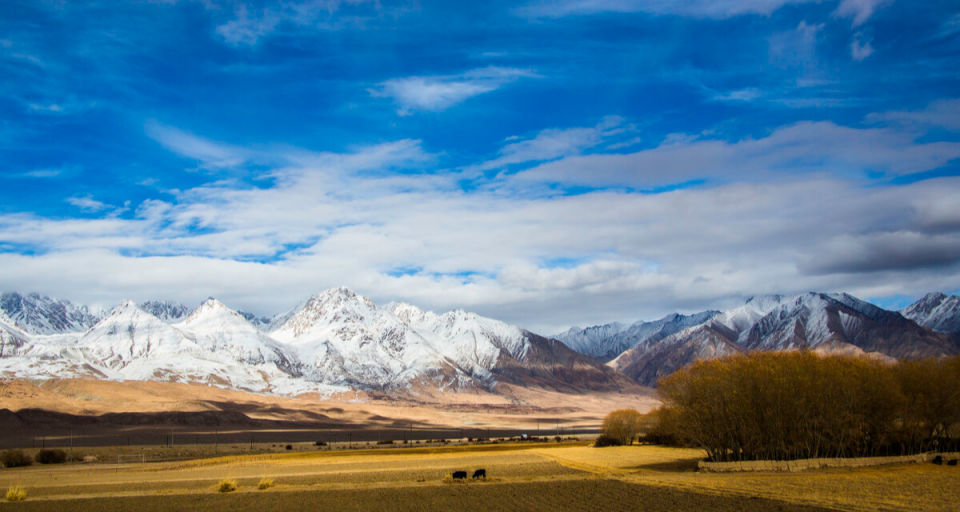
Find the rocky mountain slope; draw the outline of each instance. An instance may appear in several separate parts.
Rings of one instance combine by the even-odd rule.
[[[955,295],[949,296],[939,292],[928,294],[917,302],[899,311],[904,316],[922,326],[938,332],[960,334],[960,297]]]
[[[639,321],[630,325],[615,323],[581,329],[576,327],[554,337],[578,352],[604,362],[612,360],[628,349],[644,344],[654,343],[685,328],[701,324],[719,314],[719,311],[705,311],[694,315],[671,314],[655,321]]]
[[[34,293],[25,295],[15,292],[8,292],[0,295],[0,308],[12,323],[28,333],[37,334],[55,334],[67,332],[81,332],[85,331],[97,323],[106,314],[101,309],[84,306],[75,306],[70,301],[56,299]]]
[[[896,312],[887,311],[846,294],[809,293],[797,296],[767,296],[751,298],[742,306],[715,316],[703,324],[691,327],[651,344],[642,344],[624,352],[608,364],[645,385],[654,385],[656,380],[698,359],[715,357],[750,350],[774,351],[778,350],[809,349],[832,353],[847,353],[897,359],[960,354],[960,346],[954,338],[920,326]]]

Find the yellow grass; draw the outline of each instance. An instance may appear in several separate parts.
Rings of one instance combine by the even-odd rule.
[[[259,490],[265,490],[269,488],[274,486],[274,479],[270,478],[261,478],[257,486]]]
[[[6,495],[6,500],[10,502],[16,502],[23,501],[26,497],[26,490],[20,485],[15,485],[8,488]]]
[[[855,511],[889,510],[952,511],[960,501],[960,468],[922,464],[785,473],[700,474],[694,470],[702,451],[648,446],[593,448],[583,445],[527,444],[399,450],[378,450],[226,457],[185,466],[181,463],[97,464],[66,466],[35,466],[13,471],[0,471],[0,486],[29,486],[32,510],[91,510],[95,503],[102,510],[233,510],[319,509],[327,502],[357,500],[372,508],[387,510],[407,510],[420,500],[436,500],[436,507],[469,505],[474,502],[501,503],[490,510],[529,508],[542,511],[558,504],[561,509],[599,509],[598,493],[604,493],[606,510],[629,510],[641,501],[651,511],[677,509],[759,510],[762,503],[769,509],[802,510],[803,506]],[[218,496],[221,482],[231,482],[233,491],[239,487],[260,488],[281,479],[284,483],[263,493],[225,493],[232,496]],[[452,471],[468,471],[468,476],[478,469],[486,469],[489,484],[471,481],[449,485]]]
[[[218,484],[218,491],[222,493],[232,492],[236,490],[238,486],[236,481],[232,479],[221,479]]]

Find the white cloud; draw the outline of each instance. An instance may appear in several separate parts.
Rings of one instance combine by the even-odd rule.
[[[731,91],[725,94],[717,94],[712,97],[713,101],[728,102],[751,102],[761,97],[762,93],[759,89],[753,88],[747,88],[743,89]]]
[[[79,208],[85,212],[98,212],[110,208],[110,206],[102,202],[93,199],[91,195],[87,195],[85,196],[78,196],[67,198],[65,201],[70,204]]]
[[[147,135],[169,150],[179,155],[200,161],[203,165],[215,168],[236,166],[247,160],[250,156],[250,152],[245,149],[205,139],[173,127],[166,126],[152,120],[144,124]]]
[[[47,218],[29,214],[0,215],[0,243],[34,247],[36,255],[0,252],[0,284],[6,289],[35,290],[81,302],[111,304],[122,298],[180,300],[190,305],[212,294],[234,307],[266,314],[279,312],[329,286],[348,285],[380,302],[401,299],[440,311],[461,306],[548,334],[568,326],[658,316],[672,311],[727,307],[747,294],[842,290],[868,297],[960,288],[960,264],[954,258],[960,243],[960,178],[944,178],[895,187],[865,187],[861,180],[836,177],[882,166],[897,174],[931,168],[958,155],[956,144],[919,144],[915,135],[890,128],[857,130],[828,123],[802,123],[781,128],[766,137],[731,143],[680,135],[656,148],[624,155],[571,155],[539,166],[521,179],[498,179],[468,194],[456,186],[459,173],[397,174],[382,171],[431,162],[417,141],[398,141],[342,153],[319,153],[286,148],[266,157],[257,150],[251,158],[274,161],[274,182],[268,189],[208,185],[178,192],[173,200],[150,200],[137,205],[131,218],[116,218],[110,206],[91,197],[72,197],[70,203],[100,211],[95,219]],[[599,184],[641,180],[670,183],[696,176],[714,176],[720,170],[740,169],[739,182],[651,195],[604,191],[572,196],[510,194],[510,188],[558,180]],[[502,153],[548,154],[533,145]],[[397,275],[396,269],[423,269],[410,275]],[[599,129],[612,130],[625,121],[610,122]]]
[[[867,38],[863,34],[858,32],[854,37],[850,45],[851,55],[854,61],[862,61],[871,55],[874,51],[871,45],[871,39]]]
[[[402,115],[408,115],[414,111],[441,111],[463,102],[468,98],[496,90],[521,78],[539,76],[528,70],[510,68],[489,67],[472,70],[458,75],[434,76],[417,76],[391,79],[381,83],[375,88],[367,89],[371,96],[378,97],[392,98],[399,108],[398,113]]]
[[[918,134],[889,128],[857,129],[840,126],[830,122],[802,122],[777,129],[767,137],[730,142],[711,139],[692,140],[687,136],[668,138],[658,147],[628,154],[600,154],[576,156],[542,164],[517,174],[515,179],[528,183],[552,183],[595,186],[648,187],[673,184],[701,179],[721,181],[740,180],[774,180],[793,179],[808,174],[829,174],[857,179],[869,172],[883,171],[891,175],[903,175],[935,169],[960,156],[960,143],[948,142],[916,143]]]
[[[837,17],[853,18],[853,26],[859,26],[865,22],[880,8],[887,4],[893,3],[893,0],[842,0],[834,13]]]
[[[586,128],[550,129],[540,131],[534,138],[519,140],[515,136],[508,139],[509,143],[503,146],[496,158],[470,167],[469,170],[478,171],[503,168],[511,164],[551,160],[581,153],[585,149],[595,147],[611,136],[634,130],[633,126],[624,126],[624,120],[617,116],[608,116],[595,126]]]
[[[303,2],[288,2],[273,4],[258,9],[247,3],[238,3],[233,10],[233,18],[217,26],[215,31],[228,43],[235,46],[244,45],[255,46],[262,37],[274,33],[282,23],[289,23],[299,26],[324,26],[324,28],[331,28],[329,24],[320,23],[331,17],[344,5],[357,5],[371,2],[378,7],[378,2],[371,0],[311,0]],[[217,9],[218,7],[212,4],[207,4],[207,9]]]
[[[515,10],[517,15],[536,18],[594,14],[605,12],[618,12],[623,13],[640,12],[658,15],[674,15],[698,18],[723,19],[745,15],[759,15],[768,16],[785,6],[812,3],[819,3],[823,0],[537,0],[524,5]],[[894,0],[841,0],[834,13],[836,17],[853,18],[854,27],[860,25],[866,21],[880,8]]]
[[[947,100],[939,100],[930,104],[925,110],[911,111],[894,111],[867,115],[867,121],[880,122],[894,122],[908,125],[913,129],[921,129],[933,126],[942,127],[954,131],[960,131],[960,99],[951,99]]]

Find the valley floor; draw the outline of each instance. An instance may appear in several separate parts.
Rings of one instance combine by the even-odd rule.
[[[892,510],[954,511],[960,503],[960,468],[926,464],[797,473],[702,474],[694,471],[701,451],[641,446],[596,449],[582,442],[544,445],[510,444],[427,448],[244,455],[165,463],[44,466],[0,470],[0,491],[18,483],[27,489],[27,500],[20,503],[0,503],[0,510],[65,511],[110,511],[227,510],[263,512],[285,510],[612,510],[672,511],[677,510],[784,510],[791,511],[844,510],[859,511]],[[450,474],[455,470],[472,471],[483,468],[488,474],[487,480],[452,481]],[[224,478],[235,479],[240,489],[231,493],[217,493],[217,482]],[[263,491],[256,488],[261,478],[272,478],[275,485]]]

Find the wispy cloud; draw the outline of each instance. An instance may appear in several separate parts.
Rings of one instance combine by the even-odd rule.
[[[819,3],[823,0],[735,0],[727,1],[705,0],[588,0],[540,0],[531,2],[516,9],[517,15],[531,17],[558,17],[606,12],[641,12],[660,15],[674,15],[698,18],[723,19],[746,15],[759,15],[768,16],[785,6],[812,3]],[[880,7],[894,2],[893,0],[841,0],[834,13],[836,17],[853,18],[854,27],[866,22]]]
[[[253,4],[241,3],[234,7],[232,18],[216,27],[216,32],[229,44],[236,46],[244,45],[255,46],[261,38],[277,31],[282,24],[287,23],[297,26],[312,26],[330,28],[329,23],[323,24],[322,22],[331,18],[343,5],[358,5],[368,3],[379,6],[375,0],[311,0],[307,1],[269,4],[264,7],[257,7]]]
[[[762,97],[763,95],[762,90],[755,88],[746,88],[742,89],[736,90],[723,94],[716,94],[711,99],[715,101],[726,102],[751,102]]]
[[[441,111],[461,103],[474,96],[494,91],[521,78],[539,77],[536,73],[524,69],[491,67],[471,70],[458,75],[434,76],[416,76],[391,79],[381,83],[375,88],[367,89],[370,95],[377,98],[391,98],[397,105],[399,115],[408,115],[416,111]]]
[[[200,161],[202,165],[211,168],[221,168],[237,166],[249,159],[251,152],[245,149],[222,143],[209,140],[178,129],[158,123],[153,119],[144,124],[147,135],[158,142],[167,149],[179,155]]]
[[[625,123],[625,120],[618,116],[608,116],[595,126],[584,128],[550,129],[541,131],[531,138],[520,140],[511,138],[509,143],[501,148],[497,157],[491,160],[469,167],[470,170],[479,171],[502,168],[511,164],[552,160],[581,153],[585,149],[595,147],[612,136],[634,131],[634,127]]]
[[[885,5],[892,4],[894,0],[842,0],[834,13],[836,17],[853,18],[853,26],[855,27],[863,24],[879,9]]]
[[[871,44],[871,39],[860,32],[858,32],[854,37],[850,45],[851,55],[854,61],[862,61],[875,52]]]
[[[532,2],[517,9],[518,15],[537,17],[554,17],[605,12],[645,12],[653,14],[670,14],[702,18],[715,18],[719,19],[748,14],[769,15],[785,5],[809,3],[819,0],[737,0],[733,1],[691,0],[676,1],[666,0],[593,0],[589,1],[575,0],[542,1]]]
[[[88,195],[84,196],[78,196],[67,198],[65,202],[77,207],[83,211],[88,213],[95,212],[99,212],[110,208],[110,205],[97,200],[93,199],[92,195]]]
[[[954,131],[960,131],[960,99],[951,99],[947,100],[939,100],[930,104],[924,110],[906,111],[894,111],[870,114],[865,118],[871,122],[890,122],[908,125],[912,129],[925,129],[929,127],[939,127]]]

